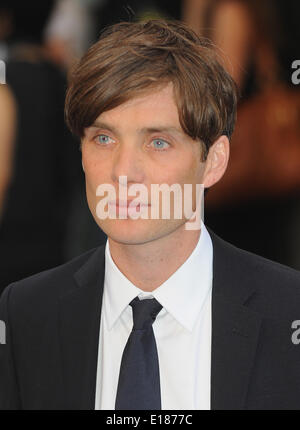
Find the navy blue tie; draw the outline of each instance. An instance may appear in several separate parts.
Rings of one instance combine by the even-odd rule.
[[[121,364],[115,406],[115,410],[161,410],[161,401],[159,367],[157,348],[152,325],[156,318],[162,307],[156,299],[145,299],[141,300],[137,297],[130,302],[133,314],[133,328],[124,349]]]

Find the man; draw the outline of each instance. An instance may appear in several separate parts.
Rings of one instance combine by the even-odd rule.
[[[300,408],[300,350],[297,333],[300,311],[300,276],[298,272],[232,246],[201,225],[194,229],[191,222],[199,207],[199,183],[208,188],[221,179],[226,169],[229,156],[229,141],[235,121],[236,95],[233,81],[220,64],[211,47],[181,23],[156,20],[143,23],[121,23],[107,29],[81,60],[71,74],[66,101],[66,119],[71,130],[81,138],[82,162],[86,177],[87,200],[95,220],[108,236],[106,246],[92,250],[61,266],[10,285],[2,295],[0,319],[6,323],[6,343],[1,346],[0,377],[0,404],[3,409],[272,409]],[[155,197],[152,190],[154,185],[178,186],[183,193],[177,201],[173,192],[170,200],[171,216],[163,216],[165,202],[162,193]],[[175,217],[175,211],[182,201],[190,203],[189,210]],[[134,204],[130,187],[141,190],[138,202]],[[159,217],[152,216],[158,207]],[[187,193],[189,183],[193,193]]]

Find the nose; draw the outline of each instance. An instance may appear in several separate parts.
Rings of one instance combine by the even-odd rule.
[[[142,154],[142,149],[138,145],[131,141],[127,141],[120,144],[114,155],[112,166],[112,171],[111,173],[113,182],[118,184],[120,176],[127,176],[127,184],[134,183],[144,183],[144,166]]]

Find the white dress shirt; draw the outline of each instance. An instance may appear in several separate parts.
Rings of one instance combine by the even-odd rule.
[[[129,303],[138,295],[141,299],[155,297],[163,307],[153,324],[153,329],[158,350],[160,377],[162,410],[210,409],[211,336],[211,306],[213,249],[211,239],[205,225],[201,221],[201,231],[198,243],[184,264],[161,285],[150,293],[142,291],[130,282],[118,268],[112,259],[107,240],[105,252],[105,275],[100,330],[97,373],[95,409],[111,410],[115,408],[115,402],[120,368],[123,351],[133,326],[132,309]]]

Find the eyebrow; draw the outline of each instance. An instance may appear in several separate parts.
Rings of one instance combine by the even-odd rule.
[[[179,134],[184,134],[183,131],[173,126],[167,126],[163,125],[163,126],[158,125],[156,126],[148,127],[144,127],[140,129],[137,131],[141,134],[149,133],[164,132],[171,132]],[[93,127],[95,128],[99,128],[106,129],[116,134],[117,134],[117,132],[116,128],[111,125],[108,124],[101,121],[95,121],[89,128]]]
[[[116,132],[116,129],[112,126],[103,122],[99,121],[95,121],[92,125],[87,128],[101,128],[106,129],[113,132]]]

